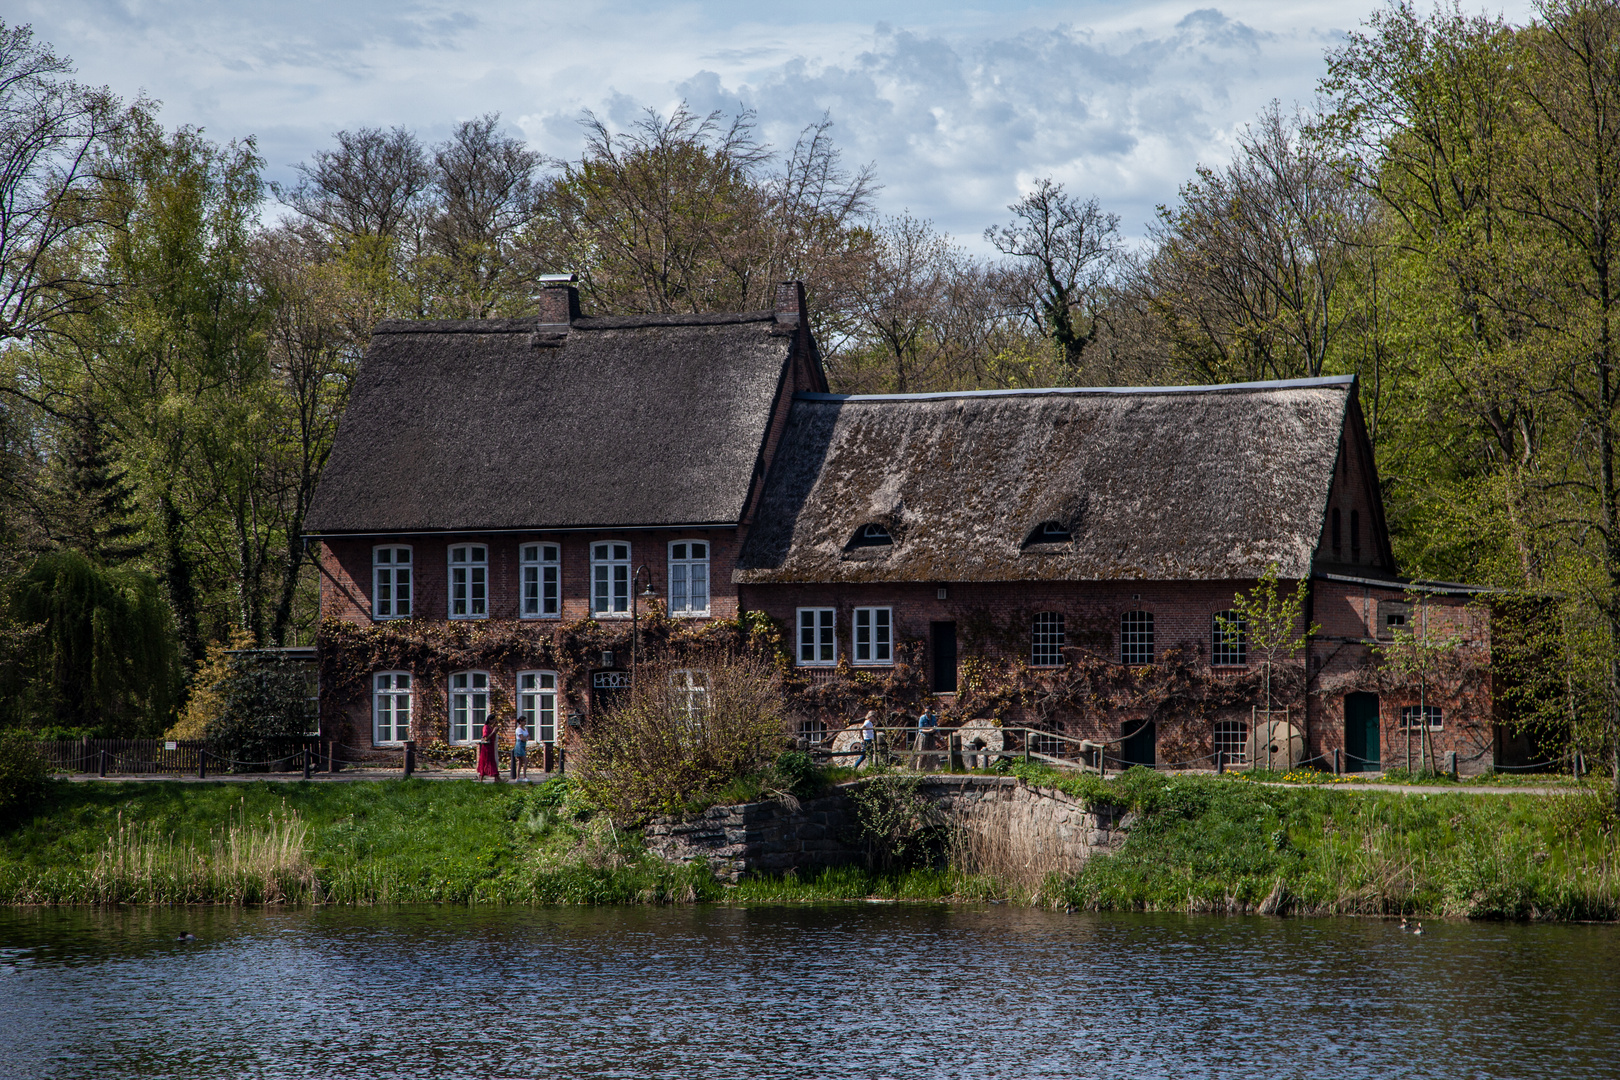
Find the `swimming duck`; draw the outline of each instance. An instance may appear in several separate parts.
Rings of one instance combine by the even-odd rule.
[[[1407,919],[1403,917],[1400,922],[1399,926],[1399,930],[1403,932],[1407,931],[1409,929]]]
[[[1421,935],[1423,932],[1421,922],[1418,922],[1415,927],[1411,932],[1416,935]]]
[[[192,941],[196,940],[194,934],[187,932],[177,935],[176,941]]]

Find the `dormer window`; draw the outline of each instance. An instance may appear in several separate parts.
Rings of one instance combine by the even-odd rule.
[[[1049,520],[1039,524],[1029,533],[1024,542],[1024,547],[1065,544],[1071,542],[1072,534],[1068,526],[1056,520]]]
[[[893,545],[893,539],[887,527],[878,523],[867,523],[859,528],[851,543],[851,547],[872,547]]]

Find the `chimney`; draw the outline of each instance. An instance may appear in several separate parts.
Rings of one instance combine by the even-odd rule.
[[[803,283],[798,281],[779,282],[776,289],[775,319],[778,324],[790,326],[807,325],[807,310]]]
[[[537,304],[540,321],[544,324],[567,324],[581,316],[576,274],[570,273],[540,275],[540,291],[534,298]]]

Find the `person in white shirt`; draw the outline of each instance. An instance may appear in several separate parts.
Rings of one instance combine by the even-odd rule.
[[[520,776],[527,778],[528,769],[527,752],[527,744],[530,739],[530,734],[520,718],[514,732],[514,759]]]
[[[854,770],[858,770],[875,748],[876,726],[876,711],[868,711],[861,728],[862,740],[862,748],[861,753],[854,766]]]

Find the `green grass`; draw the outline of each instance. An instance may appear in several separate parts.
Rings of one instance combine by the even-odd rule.
[[[1614,919],[1620,916],[1620,856],[1611,799],[1601,787],[1550,795],[1435,792],[1414,794],[1271,786],[1225,777],[1169,777],[1135,769],[1105,784],[1094,777],[1028,775],[1028,779],[1067,789],[1090,802],[1113,802],[1139,813],[1121,852],[1093,860],[1072,879],[1049,882],[1042,894],[1055,902],[1098,910],[1254,911],[1277,889],[1286,910],[1315,914],[1395,914],[1497,918]]]

